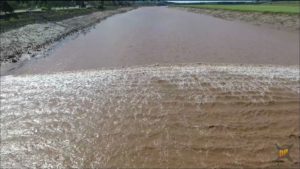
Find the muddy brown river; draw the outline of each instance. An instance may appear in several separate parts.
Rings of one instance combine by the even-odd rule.
[[[1,76],[0,110],[1,130],[1,151],[0,168],[212,168],[216,169],[227,168],[277,168],[286,169],[299,168],[300,163],[299,140],[300,136],[299,95],[299,87],[298,44],[296,33],[273,30],[241,23],[225,21],[211,17],[163,7],[145,7],[114,16],[102,22],[86,33],[60,43],[47,57],[35,59],[9,73],[13,75]],[[278,150],[275,145],[281,147],[292,146],[289,150],[290,160],[283,158],[278,159]],[[223,62],[227,63],[193,64],[185,62]],[[271,65],[254,65],[241,63],[273,64]],[[160,65],[141,66],[156,63]]]
[[[91,30],[58,44],[56,48],[45,58],[34,59],[14,71],[7,73],[9,74],[43,73],[89,69],[97,69],[101,68],[156,64],[157,63],[193,63],[197,62],[220,63],[274,64],[285,65],[297,65],[299,62],[299,34],[296,32],[288,32],[276,30],[244,23],[223,20],[210,16],[197,14],[181,10],[164,7],[144,7],[126,13],[115,15],[103,21]]]
[[[43,75],[13,76],[5,76],[1,81],[1,162],[2,168],[42,168],[70,168],[106,168],[110,167],[141,168],[244,168],[297,168],[299,161],[299,73],[298,67],[285,67],[221,65],[186,65],[184,66],[159,66],[130,68],[111,70],[72,72]],[[288,145],[294,145],[290,150],[291,162],[284,159],[277,161],[277,153],[276,144],[281,146]]]

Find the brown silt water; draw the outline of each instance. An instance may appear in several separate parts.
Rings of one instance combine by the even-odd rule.
[[[218,63],[270,64],[285,65],[297,65],[299,62],[299,36],[297,32],[288,32],[271,29],[238,22],[228,21],[212,17],[165,7],[144,7],[125,13],[113,16],[103,21],[92,29],[74,39],[64,41],[64,43],[59,43],[57,48],[52,51],[49,56],[31,61],[20,68],[7,74],[49,73],[54,72],[104,68],[154,64],[159,63],[193,63],[197,62]]]
[[[297,168],[300,162],[299,145],[299,67],[294,65],[299,61],[298,38],[296,33],[280,31],[241,23],[221,20],[212,17],[164,7],[144,7],[106,19],[88,32],[70,40],[65,40],[46,57],[35,59],[8,73],[13,75],[1,76],[0,110],[1,127],[1,168],[217,168]],[[276,145],[293,145],[289,152],[293,162],[283,159],[279,160]],[[217,63],[197,64],[193,62],[215,62]],[[160,64],[155,66],[143,66],[156,63]]]

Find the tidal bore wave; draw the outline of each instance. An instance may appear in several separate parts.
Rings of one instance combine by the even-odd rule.
[[[191,167],[204,168],[245,167],[297,167],[299,161],[299,67],[217,65],[199,64],[201,65],[156,66],[129,68],[114,70],[100,70],[77,72],[69,72],[43,75],[11,76],[1,77],[1,168],[15,167],[20,168],[37,168],[44,167],[65,168],[70,167],[81,168],[130,167],[134,168]],[[294,161],[278,163],[273,161],[277,158],[275,144],[293,144],[290,155]]]

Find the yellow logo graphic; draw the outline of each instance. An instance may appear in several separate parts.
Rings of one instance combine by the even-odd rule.
[[[289,160],[290,161],[292,161],[291,157],[289,155],[290,147],[291,149],[292,145],[284,146],[280,146],[276,144],[276,147],[278,151],[278,156],[277,160],[279,160],[285,158]]]
[[[279,158],[282,158],[287,156],[289,152],[289,150],[287,149],[281,149],[283,150],[279,150],[278,154]]]

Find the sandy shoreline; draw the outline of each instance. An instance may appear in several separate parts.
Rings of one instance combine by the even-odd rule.
[[[134,8],[127,7],[114,10],[103,11],[81,16],[68,19],[57,22],[51,22],[40,24],[32,24],[13,30],[6,32],[0,34],[1,38],[1,43],[0,48],[1,52],[0,57],[0,62],[5,63],[18,62],[22,54],[24,58],[33,57],[37,55],[51,44],[73,33],[81,30],[85,28],[89,27],[110,16],[120,13],[128,11]]]

